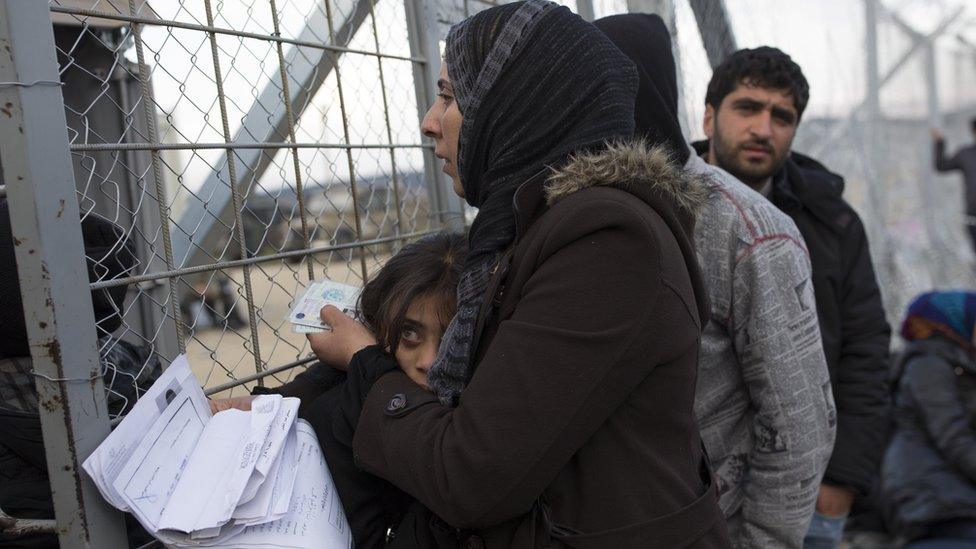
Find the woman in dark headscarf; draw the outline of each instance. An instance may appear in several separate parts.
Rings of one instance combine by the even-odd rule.
[[[912,540],[906,547],[917,548],[960,548],[976,546],[976,291],[937,291],[920,294],[910,304],[900,332],[907,344],[897,363],[895,381],[895,429],[884,457],[881,474],[881,501],[895,533]]]
[[[343,368],[355,356],[350,375],[369,390],[360,416],[347,419],[355,430],[354,453],[360,466],[402,488],[454,527],[466,547],[725,547],[727,539],[692,410],[701,323],[705,315],[705,299],[691,241],[694,211],[704,196],[700,183],[673,166],[668,150],[623,141],[633,135],[637,77],[632,64],[596,28],[551,1],[530,0],[488,9],[456,25],[448,36],[439,98],[428,112],[421,129],[432,138],[458,193],[480,210],[469,233],[470,251],[458,291],[458,312],[445,334],[428,378],[432,393],[411,382],[381,350],[370,333],[332,307],[322,311],[334,331],[309,336],[314,350],[324,362]]]

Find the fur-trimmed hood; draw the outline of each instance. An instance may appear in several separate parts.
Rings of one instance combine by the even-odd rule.
[[[542,171],[523,185],[515,196],[517,234],[521,234],[540,215],[558,202],[574,194],[596,187],[612,187],[634,195],[656,212],[670,229],[682,253],[695,293],[699,319],[707,319],[708,310],[707,295],[694,248],[694,231],[695,219],[710,197],[711,187],[705,176],[693,174],[678,166],[664,147],[650,146],[642,140],[613,143],[599,150],[575,154],[565,164],[548,172]],[[537,183],[540,178],[546,179],[541,184]]]
[[[549,177],[545,187],[546,203],[551,205],[574,193],[587,188],[601,186],[615,187],[639,194],[644,190],[659,193],[689,214],[696,216],[708,199],[709,188],[702,176],[687,172],[674,162],[666,148],[659,145],[648,145],[644,140],[625,142],[616,142],[601,150],[574,155],[566,164],[557,169]]]

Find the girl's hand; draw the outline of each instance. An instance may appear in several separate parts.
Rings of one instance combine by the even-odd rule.
[[[244,395],[242,396],[210,400],[210,409],[213,414],[229,409],[236,409],[245,411],[249,411],[251,409],[251,405],[255,397],[251,395]]]
[[[375,336],[364,326],[357,321],[349,317],[333,306],[329,305],[322,308],[320,312],[321,319],[330,326],[331,330],[319,333],[307,334],[312,350],[319,360],[328,365],[341,370],[346,370],[352,358],[357,352],[366,347],[378,344]]]

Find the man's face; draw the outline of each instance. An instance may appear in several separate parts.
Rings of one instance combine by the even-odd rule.
[[[707,104],[703,126],[710,143],[708,162],[724,169],[754,189],[761,190],[773,175],[780,170],[787,158],[798,124],[799,117],[791,95],[787,90],[764,88],[741,83],[735,90],[724,98],[717,110]]]

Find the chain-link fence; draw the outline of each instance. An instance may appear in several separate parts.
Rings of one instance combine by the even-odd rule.
[[[731,15],[741,45],[774,44],[793,54],[811,81],[811,101],[793,148],[813,156],[846,179],[845,197],[864,219],[889,320],[897,329],[910,300],[920,292],[936,288],[976,287],[976,266],[967,230],[960,174],[936,174],[930,128],[939,127],[948,137],[950,150],[973,141],[968,121],[976,115],[976,49],[966,43],[972,36],[976,14],[971,3],[955,0],[862,1],[825,4],[790,2],[788,13],[772,10],[766,0],[749,0]],[[816,47],[798,43],[794,35],[805,30]]]
[[[33,210],[10,213],[16,233],[48,243],[39,263],[30,263],[34,251],[18,250],[18,267],[36,275],[24,287],[32,344],[46,360],[35,361],[45,432],[52,473],[63,543],[80,546],[100,538],[97,495],[78,473],[78,463],[108,431],[101,410],[117,419],[165,364],[184,351],[208,392],[228,396],[259,383],[280,384],[311,360],[305,336],[293,333],[285,316],[310,280],[325,278],[360,286],[402,243],[445,227],[463,228],[466,211],[434,164],[432,145],[421,138],[417,123],[434,94],[442,40],[451,24],[496,2],[481,0],[51,0],[39,19],[22,0],[0,0],[10,26],[0,20],[0,42],[14,60],[6,73],[1,51],[0,97],[23,102],[22,117],[13,103],[0,103],[0,113],[20,123],[20,134],[0,124],[0,150],[20,138],[18,151],[46,150],[29,139],[43,132],[43,109],[29,110],[32,94],[61,87],[43,105],[63,110],[73,186],[82,223],[113,227],[97,251],[86,250],[94,282],[71,268],[70,247],[58,248],[65,201],[46,196],[58,183],[38,179],[45,166],[36,156],[25,165],[34,186],[10,200]],[[890,316],[895,319],[913,293],[935,285],[972,285],[972,260],[956,189],[933,174],[926,126],[943,122],[952,141],[964,137],[964,115],[976,109],[976,51],[961,30],[976,14],[951,0],[885,2],[738,0],[727,5],[719,0],[571,0],[565,3],[588,18],[639,10],[662,13],[676,35],[683,124],[691,137],[700,136],[704,93],[712,64],[738,40],[740,46],[774,44],[794,55],[811,77],[813,100],[795,144],[847,178],[847,196],[866,220]],[[86,287],[115,305],[86,343],[77,328],[92,318],[57,317],[72,289],[87,296]],[[53,75],[25,76],[34,64],[22,60],[54,51]],[[804,39],[822,37],[819,49],[796,43],[797,28],[820,29]],[[103,379],[110,397],[90,407],[60,404],[90,401],[103,390],[94,378]],[[65,362],[60,352],[84,352],[92,344],[92,357]],[[837,65],[836,79],[822,77],[822,57]],[[920,22],[912,10],[921,6],[936,16]],[[52,165],[61,143],[51,136]],[[45,337],[62,340],[57,354]]]
[[[123,228],[119,244],[134,247],[137,261],[125,275],[95,282],[94,289],[128,286],[121,328],[99,342],[103,352],[122,341],[148,348],[147,365],[156,357],[166,362],[185,350],[199,378],[209,389],[223,389],[266,372],[307,361],[308,349],[304,335],[292,333],[285,314],[311,279],[324,277],[360,286],[402,241],[439,229],[445,217],[433,201],[424,174],[424,145],[417,131],[418,107],[414,75],[425,60],[411,52],[404,3],[296,0],[250,0],[147,2],[54,0],[51,6],[81,216],[100,215]],[[289,378],[293,369],[275,374],[279,382]]]
[[[310,280],[325,278],[360,286],[404,242],[447,227],[463,227],[463,211],[433,164],[432,147],[417,131],[421,114],[431,100],[439,62],[439,43],[450,23],[491,4],[477,0],[438,4],[360,0],[194,0],[155,2],[140,0],[52,0],[36,31],[52,33],[60,86],[81,227],[98,227],[99,247],[84,239],[92,293],[116,308],[100,318],[96,304],[98,371],[108,391],[107,412],[113,419],[125,411],[164,365],[184,351],[207,392],[227,395],[273,375],[272,385],[282,383],[311,358],[305,335],[293,333],[285,317]],[[27,47],[12,28],[0,36],[10,51]],[[83,456],[72,447],[61,459],[74,474]],[[10,24],[30,19],[26,5],[10,6]],[[60,374],[46,377],[53,383],[70,383],[84,378]],[[30,90],[32,83],[17,81],[17,89]]]

